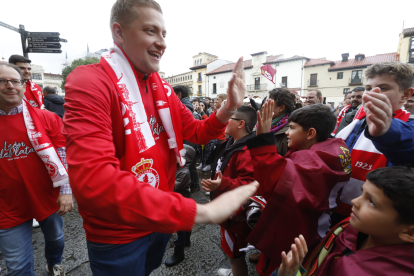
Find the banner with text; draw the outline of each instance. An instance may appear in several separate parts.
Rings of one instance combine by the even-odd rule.
[[[273,79],[276,73],[276,69],[274,69],[271,65],[267,64],[261,67],[261,74],[266,78],[274,83],[275,83]]]

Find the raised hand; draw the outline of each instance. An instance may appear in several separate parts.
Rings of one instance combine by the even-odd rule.
[[[268,133],[270,130],[273,114],[274,104],[274,100],[268,100],[263,106],[261,115],[259,111],[257,111],[258,123],[256,133],[256,135],[259,135],[263,133]]]
[[[391,103],[387,96],[381,93],[380,88],[376,87],[370,91],[366,91],[363,95],[362,99],[364,104],[364,109],[367,115],[366,118],[369,132],[371,136],[376,137],[381,136],[386,133],[389,129],[391,125],[393,112]]]
[[[302,262],[306,255],[308,251],[307,245],[304,237],[300,234],[299,238],[295,238],[295,244],[291,244],[291,251],[287,254],[283,251],[281,254],[282,259],[282,263],[279,268],[278,272],[278,276],[295,276],[298,271]]]
[[[208,192],[214,191],[220,186],[222,178],[222,174],[221,171],[219,171],[216,180],[207,179],[203,179],[201,183],[203,189]]]
[[[224,107],[229,111],[234,111],[242,105],[246,91],[245,79],[245,75],[243,65],[243,57],[240,57],[236,64],[236,65],[233,71],[233,75],[229,82],[227,94],[227,101]]]

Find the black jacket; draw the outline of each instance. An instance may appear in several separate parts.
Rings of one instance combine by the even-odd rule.
[[[44,97],[44,105],[46,109],[57,114],[58,115],[59,115],[62,119],[65,112],[63,105],[65,103],[64,98],[56,94],[51,94]]]
[[[194,112],[192,103],[190,101],[188,97],[184,97],[186,98],[182,98],[180,99],[183,104],[193,113]]]

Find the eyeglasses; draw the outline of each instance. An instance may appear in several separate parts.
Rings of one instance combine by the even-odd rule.
[[[246,125],[246,121],[245,123],[246,129],[249,134],[253,133],[252,132],[249,128],[247,124]],[[239,121],[245,121],[242,119],[236,118],[232,118],[232,117],[229,119]]]
[[[4,79],[0,79],[0,85],[4,86],[8,86],[7,85],[9,81],[14,87],[18,87],[23,85],[24,84],[24,80],[13,79],[11,80]]]

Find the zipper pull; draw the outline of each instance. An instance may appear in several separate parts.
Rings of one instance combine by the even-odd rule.
[[[146,79],[147,81],[148,77],[146,74],[145,77],[143,79],[145,83],[146,88],[146,92],[148,95],[148,89]]]

